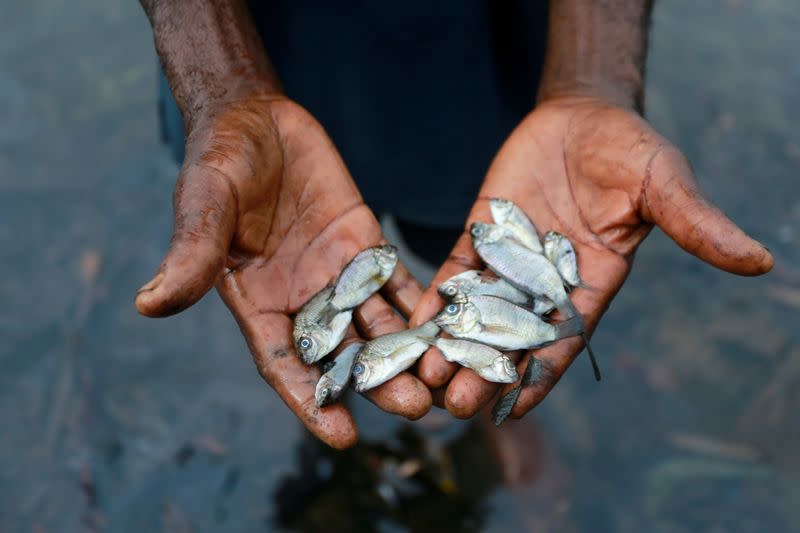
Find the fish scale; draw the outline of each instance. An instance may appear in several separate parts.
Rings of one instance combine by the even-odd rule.
[[[439,327],[431,321],[417,328],[402,331],[381,336],[368,342],[358,355],[354,369],[355,389],[360,392],[373,388],[387,381],[412,365],[422,355],[439,331]],[[360,364],[361,372],[357,372]]]
[[[514,286],[534,296],[543,296],[554,302],[557,308],[567,317],[571,317],[577,314],[565,291],[559,274],[555,267],[542,255],[532,251],[510,239],[503,239],[496,242],[479,244],[474,248],[491,270],[501,276]]]
[[[346,265],[336,282],[328,313],[356,307],[381,288],[391,275],[396,263],[396,249],[388,244],[367,249],[359,253]],[[391,266],[387,269],[387,261]]]
[[[474,296],[469,301],[480,313],[480,322],[487,333],[494,333],[498,341],[507,337],[515,337],[519,339],[518,344],[513,344],[507,339],[505,345],[499,347],[509,349],[515,349],[530,348],[550,343],[558,339],[559,333],[558,327],[543,321],[535,314],[505,300],[492,296]]]

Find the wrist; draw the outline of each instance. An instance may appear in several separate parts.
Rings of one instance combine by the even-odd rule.
[[[200,117],[229,102],[243,99],[255,94],[278,97],[281,93],[280,82],[266,54],[246,4],[243,0],[186,0],[179,2],[142,2],[153,28],[156,48],[171,89],[184,118],[187,132]]]
[[[648,24],[652,0],[550,0],[548,40],[546,58],[538,97],[540,101],[561,97],[593,97],[612,104],[641,112],[643,105],[644,67],[647,45]]]

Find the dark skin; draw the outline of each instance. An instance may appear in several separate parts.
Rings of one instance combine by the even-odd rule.
[[[245,337],[259,373],[315,436],[336,448],[346,448],[357,441],[356,425],[343,403],[317,409],[313,395],[320,372],[317,367],[305,365],[297,356],[291,336],[292,316],[314,294],[337,277],[348,261],[359,251],[384,241],[378,222],[363,201],[342,160],[321,126],[302,108],[284,97],[263,53],[244,4],[200,1],[144,5],[156,30],[156,43],[187,125],[186,155],[174,196],[174,237],[157,275],[140,290],[135,302],[139,311],[148,316],[166,316],[187,308],[214,286],[235,317]],[[390,307],[390,303],[408,317],[418,301],[422,289],[401,264],[380,294],[372,296],[353,314],[360,334],[368,338],[404,329],[407,322]],[[432,404],[429,391],[417,378],[405,372],[366,395],[383,410],[414,419],[426,413]],[[179,33],[180,22],[191,14],[204,32]]]
[[[361,197],[337,151],[319,124],[304,110],[284,96],[242,1],[188,0],[184,2],[143,2],[168,79],[186,120],[187,153],[175,194],[174,240],[155,278],[143,287],[135,300],[138,310],[147,316],[165,316],[186,309],[214,285],[239,323],[260,373],[312,432],[331,446],[342,448],[355,444],[358,429],[341,403],[317,410],[312,399],[319,370],[298,360],[291,339],[291,317],[310,296],[334,279],[348,260],[360,250],[383,241],[379,225]],[[573,292],[573,301],[592,330],[629,272],[636,247],[656,223],[683,248],[715,266],[734,273],[752,275],[769,271],[773,261],[768,251],[745,234],[701,196],[688,163],[672,145],[653,131],[639,115],[648,3],[638,0],[607,2],[551,1],[551,35],[539,105],[513,132],[494,160],[468,221],[489,219],[485,197],[510,197],[528,213],[539,228],[561,231],[575,243],[582,277],[591,288]],[[414,419],[431,408],[431,388],[455,417],[472,417],[496,395],[500,386],[483,381],[469,369],[457,369],[431,349],[420,362],[419,379],[406,372],[368,394],[384,410]],[[372,297],[355,312],[356,334],[370,338],[407,327],[392,305],[414,325],[429,319],[443,304],[434,290],[437,283],[462,270],[480,266],[465,233],[426,293],[401,265],[380,295]],[[536,353],[543,361],[543,380],[524,390],[512,416],[521,416],[545,396],[581,349],[581,342],[571,338]]]
[[[589,288],[578,288],[571,293],[572,302],[584,317],[589,333],[594,329],[630,271],[636,249],[656,224],[686,251],[723,270],[740,275],[760,275],[770,270],[774,261],[769,251],[742,231],[702,195],[689,163],[676,147],[652,129],[641,116],[647,25],[651,2],[640,0],[555,0],[550,2],[550,37],[538,105],[513,131],[492,163],[461,238],[424,295],[411,320],[412,326],[431,318],[444,305],[434,288],[452,275],[483,266],[472,248],[467,229],[474,220],[491,221],[486,198],[497,197],[513,199],[542,231],[555,230],[567,236],[575,246],[582,280]],[[419,367],[420,378],[436,392],[436,399],[456,417],[469,419],[496,397],[500,386],[483,380],[472,371],[447,362],[435,348],[425,353]],[[519,418],[542,401],[584,347],[581,339],[570,337],[535,353],[542,361],[542,379],[523,390],[510,416]],[[518,369],[521,376],[531,354],[523,356]],[[507,393],[514,385],[507,385],[502,392]]]

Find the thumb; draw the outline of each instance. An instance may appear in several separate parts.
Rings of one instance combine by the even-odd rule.
[[[145,316],[160,317],[176,314],[194,304],[214,285],[224,266],[235,225],[236,215],[235,195],[227,178],[215,169],[203,166],[191,165],[183,167],[173,198],[174,219],[171,245],[155,277],[140,289],[136,298],[136,308]]]
[[[641,212],[645,220],[656,224],[683,249],[715,267],[738,275],[759,275],[768,272],[773,267],[773,258],[769,250],[759,242],[751,238],[706,198],[700,190],[690,165],[684,156],[674,147],[666,147],[655,153],[647,166],[642,191]]]

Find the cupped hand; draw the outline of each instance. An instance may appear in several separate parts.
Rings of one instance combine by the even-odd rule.
[[[739,275],[759,275],[771,270],[773,259],[768,249],[749,237],[702,195],[688,161],[672,144],[653,130],[637,113],[586,96],[546,100],[522,121],[504,144],[492,164],[465,227],[477,220],[491,221],[487,199],[494,196],[513,200],[528,214],[541,233],[553,229],[569,237],[577,252],[580,275],[587,288],[577,288],[570,295],[591,333],[629,273],[635,251],[655,223],[683,249],[714,266]],[[434,348],[425,353],[419,367],[419,377],[442,397],[444,405],[455,417],[470,417],[492,400],[500,386],[483,380],[472,371],[446,362]],[[584,346],[581,338],[569,338],[535,352],[542,361],[542,378],[523,390],[511,415],[519,418],[544,398]],[[483,268],[465,231],[421,300],[411,320],[412,326],[431,318],[444,304],[435,291],[438,283],[466,269]],[[520,376],[531,353],[519,361]],[[503,392],[508,392],[514,385],[507,385]]]
[[[372,212],[366,207],[341,158],[320,125],[300,106],[282,97],[252,95],[203,110],[186,142],[186,158],[174,193],[174,231],[171,245],[155,277],[137,294],[136,305],[141,314],[156,317],[177,313],[193,304],[214,285],[241,327],[259,372],[313,434],[336,448],[348,447],[357,441],[357,430],[352,418],[342,403],[317,409],[314,399],[315,386],[320,374],[319,368],[301,363],[292,344],[292,316],[310,297],[336,278],[347,262],[358,252],[383,241],[382,231]],[[407,327],[392,306],[408,317],[416,304],[423,290],[400,263],[380,295],[374,295],[353,314],[361,335],[370,338]],[[368,393],[369,398],[385,410],[412,418],[420,417],[430,409],[431,397],[426,386],[407,372]]]

